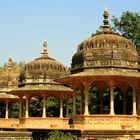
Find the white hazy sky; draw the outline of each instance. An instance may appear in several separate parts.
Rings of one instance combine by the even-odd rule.
[[[42,50],[42,44],[45,38],[48,40],[48,46],[49,56],[57,60],[62,63],[66,66],[70,66],[72,57],[75,52],[76,52],[78,44],[88,37],[98,29],[102,23],[103,18],[102,16],[105,5],[108,7],[110,15],[110,20],[113,15],[117,17],[121,16],[123,12],[127,11],[136,12],[140,13],[140,0],[68,0],[21,0],[1,0],[0,3],[0,65],[3,65],[7,60],[9,55],[12,55],[12,58],[17,62],[24,61],[28,62],[40,57],[40,53]]]

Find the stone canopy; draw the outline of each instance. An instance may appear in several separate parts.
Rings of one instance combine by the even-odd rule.
[[[109,139],[115,140],[116,139],[140,139],[140,62],[140,58],[137,52],[136,47],[131,41],[113,32],[109,24],[108,19],[109,14],[107,9],[105,9],[103,15],[104,17],[103,24],[100,31],[81,42],[72,58],[71,70],[71,74],[67,75],[67,72],[63,64],[48,56],[47,40],[45,40],[43,44],[44,48],[43,49],[42,56],[30,62],[25,65],[25,82],[18,88],[13,89],[7,94],[1,92],[0,100],[4,100],[6,104],[6,109],[5,118],[0,119],[0,124],[1,128],[11,128],[17,130],[23,129],[35,132],[36,130],[42,133],[48,131],[53,130],[74,131],[72,132],[80,131],[82,140],[89,140],[94,139],[98,140]],[[18,96],[19,102],[19,115],[18,119],[8,118],[8,112],[9,100],[17,99]],[[58,116],[48,116],[47,103],[51,97],[56,97],[58,102]],[[41,103],[41,116],[30,116],[30,104],[32,99]],[[10,75],[14,77],[7,81],[8,85],[12,85],[9,81],[14,79],[18,80],[17,74],[13,75],[11,73],[11,61],[9,58],[8,77],[10,72]],[[69,123],[69,116],[72,116],[72,124]],[[71,105],[72,109],[69,111],[69,104]],[[22,109],[25,108],[25,111]]]
[[[49,79],[54,79],[62,77],[66,75],[66,70],[64,66],[59,62],[54,59],[49,57],[48,54],[47,41],[45,40],[43,44],[44,48],[43,49],[42,56],[26,64],[25,68],[26,78],[27,79],[35,79],[33,80],[40,79],[44,79],[42,80]]]
[[[103,13],[104,19],[104,23],[101,27],[101,31],[84,40],[83,42],[79,44],[77,51],[74,55],[72,59],[72,65],[71,63],[72,69],[72,73],[74,73],[82,71],[85,69],[107,68],[118,68],[125,69],[127,72],[127,69],[137,70],[140,69],[139,60],[139,56],[135,46],[132,41],[127,39],[112,31],[108,22],[108,15],[109,15],[107,11],[104,11],[104,15]]]

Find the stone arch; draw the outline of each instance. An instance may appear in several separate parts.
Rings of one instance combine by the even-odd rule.
[[[93,85],[91,85],[89,89],[89,96],[88,94],[89,98],[89,113],[92,114],[99,114],[100,112],[100,102],[99,89],[98,90],[97,86]]]
[[[42,97],[38,95],[30,97],[29,104],[29,116],[32,117],[42,117],[42,107],[43,105],[42,101]]]
[[[63,108],[63,117],[66,118],[64,117],[69,118],[71,115],[72,117],[73,109],[72,110],[73,103],[73,96],[71,95],[72,96],[68,95],[64,95],[63,98],[63,106],[62,104]]]
[[[81,88],[76,88],[76,93],[75,91],[76,95],[76,114],[81,114],[82,113],[81,108],[82,105],[83,107],[82,94],[81,96],[82,93],[80,89]]]
[[[5,118],[5,113],[6,115],[5,111],[6,113],[6,105],[4,101],[0,101],[0,109],[1,113],[0,114],[0,118]]]
[[[18,118],[19,116],[19,105],[18,101],[14,100],[13,101],[11,100],[8,101],[8,107],[9,105],[8,109],[9,107],[8,112],[9,110],[8,117],[9,118]]]
[[[46,103],[47,117],[59,117],[59,100],[60,102],[59,97],[55,96],[50,96],[46,98]]]
[[[126,94],[126,114],[128,115],[132,115],[133,105],[133,91],[132,87],[128,87]]]
[[[103,95],[102,100],[103,104],[102,102],[103,105],[102,106],[101,113],[104,114],[109,114],[110,112],[110,92],[109,87],[105,87],[103,90],[103,94],[102,97]],[[101,102],[100,101],[100,103],[101,103]]]
[[[114,113],[117,114],[123,114],[123,97],[122,92],[120,88],[116,86],[114,89]]]

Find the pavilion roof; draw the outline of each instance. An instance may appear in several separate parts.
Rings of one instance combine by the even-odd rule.
[[[5,99],[19,99],[18,96],[10,94],[4,92],[0,92],[0,100]]]
[[[89,81],[90,82],[97,80],[103,80],[112,79],[110,78],[115,79],[122,79],[123,77],[123,80],[140,80],[140,73],[136,71],[126,70],[123,71],[122,69],[107,68],[101,69],[103,68],[99,69],[100,68],[96,69],[88,69],[78,73],[74,74],[72,74],[68,76],[58,79],[54,80],[61,83],[62,83],[66,85],[74,85],[76,83],[87,82],[87,85]]]
[[[29,95],[33,96],[40,95],[45,95],[43,94],[51,96],[52,95],[59,96],[59,94],[71,95],[73,94],[73,90],[69,87],[59,84],[51,84],[53,83],[49,84],[50,83],[46,84],[43,84],[39,83],[41,84],[35,83],[37,84],[33,83],[35,84],[30,84],[23,87],[18,88],[18,89],[13,90],[9,93],[16,95],[21,95],[23,96],[28,94]]]

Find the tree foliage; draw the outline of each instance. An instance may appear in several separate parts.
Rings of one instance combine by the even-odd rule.
[[[47,110],[47,116],[50,117],[59,117],[59,99],[56,97],[48,97],[46,102]]]
[[[92,86],[89,92],[89,110],[90,114],[99,114],[100,112],[100,108],[99,103],[100,105],[100,99],[99,94],[97,88],[93,86],[93,88]]]
[[[112,21],[114,25],[113,29],[118,32],[123,36],[127,38],[132,40],[135,44],[137,47],[139,53],[140,55],[140,17],[139,13],[127,11],[125,12],[123,12],[122,16],[119,18],[115,18],[117,17],[113,16]]]
[[[73,140],[76,139],[74,140],[78,139],[77,136],[69,132],[65,133],[60,131],[52,131],[48,133],[48,140]]]

